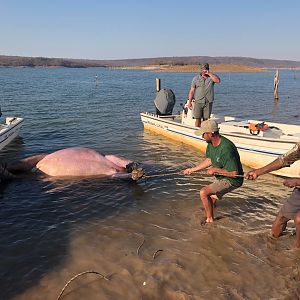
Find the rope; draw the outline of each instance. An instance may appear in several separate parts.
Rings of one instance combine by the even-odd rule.
[[[160,177],[172,175],[183,175],[182,171],[173,171],[175,172],[163,173],[151,175],[147,175],[146,174],[141,177],[147,179],[149,178]],[[209,175],[205,172],[194,172],[201,175]],[[244,175],[240,175],[238,174],[233,177],[235,178],[239,177],[244,178]],[[217,175],[221,175],[226,177],[225,175],[219,173],[215,173],[211,176]],[[230,176],[226,176],[228,177]]]
[[[100,276],[104,279],[108,281],[111,280],[104,275],[96,271],[90,270],[86,271],[85,271],[78,274],[71,278],[65,285],[61,291],[58,297],[57,296],[57,300],[59,300],[67,287],[70,283],[78,277],[86,274],[92,273]]]
[[[141,248],[145,242],[145,238],[143,238],[143,240],[141,244],[139,246],[136,252],[137,254],[137,256],[139,256],[139,252]]]
[[[142,178],[148,179],[149,178],[159,177],[173,175],[178,175],[176,174],[181,175],[179,174],[183,175],[184,174],[180,171],[174,171],[176,172],[163,173],[151,175],[148,175],[144,174]]]
[[[157,249],[153,255],[153,261],[155,259],[158,254],[159,253],[163,251],[163,249],[158,249],[158,251]]]
[[[158,174],[148,175],[144,174],[141,178],[150,179],[148,178],[162,177],[172,175],[185,175],[181,172],[183,171],[173,171],[175,172],[162,173]],[[269,181],[273,183],[283,184],[284,179],[280,177],[274,176],[273,175],[271,180],[270,177],[268,181]],[[210,176],[219,175],[224,176],[230,178],[245,178],[245,175],[238,174],[233,177],[226,176],[222,174],[218,173],[214,173],[214,174]],[[194,172],[201,175],[205,175],[209,176],[210,175],[203,171]],[[264,175],[263,175],[254,181],[262,180],[266,180],[266,178],[263,179]]]

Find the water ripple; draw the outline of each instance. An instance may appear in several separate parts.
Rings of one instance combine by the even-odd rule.
[[[105,290],[111,299],[116,299],[114,291],[119,291],[131,298],[156,298],[143,290],[145,294],[133,295],[137,282],[148,280],[152,290],[165,291],[166,298],[170,299],[188,294],[205,299],[241,298],[256,299],[292,296],[295,286],[291,274],[297,279],[297,258],[289,249],[292,242],[289,233],[276,242],[269,238],[269,231],[276,213],[291,191],[271,181],[271,176],[256,182],[248,182],[219,202],[216,212],[217,222],[211,226],[199,226],[202,213],[198,191],[213,180],[210,176],[199,175],[184,176],[179,172],[199,162],[204,157],[198,150],[143,130],[139,117],[140,111],[153,111],[154,87],[155,77],[161,77],[163,85],[173,89],[177,97],[176,112],[180,109],[179,103],[185,101],[193,74],[152,73],[140,71],[109,70],[100,68],[82,69],[14,69],[0,68],[0,82],[3,115],[21,115],[25,120],[20,137],[0,153],[0,158],[9,162],[37,153],[46,153],[69,146],[87,146],[102,152],[121,155],[140,162],[148,161],[146,175],[162,175],[135,183],[126,181],[101,178],[57,180],[41,176],[29,176],[1,186],[0,195],[1,208],[0,217],[1,299],[20,298],[34,299],[41,295],[48,299],[57,297],[58,286],[83,269],[101,267],[107,274],[123,272],[124,280],[111,280],[111,289]],[[217,86],[213,112],[241,117],[300,124],[300,117],[295,112],[299,111],[300,93],[298,81],[293,79],[293,72],[281,71],[281,100],[276,104],[273,100],[273,72],[249,74],[220,74],[223,83]],[[89,283],[89,291],[83,287],[77,289],[79,300],[83,289],[85,294],[81,298],[94,298],[94,285]],[[144,237],[145,241],[138,258],[135,252]],[[153,261],[153,254],[157,249],[164,249]]]

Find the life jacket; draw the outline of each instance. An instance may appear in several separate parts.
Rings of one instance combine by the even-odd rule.
[[[261,123],[256,123],[258,124],[253,123],[249,123],[248,126],[249,129],[251,134],[253,135],[257,135],[261,132],[259,131],[265,131],[269,129],[269,126],[263,122]]]

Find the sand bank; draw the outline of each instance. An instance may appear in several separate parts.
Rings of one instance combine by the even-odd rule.
[[[156,72],[187,72],[196,73],[200,71],[199,66],[200,65],[146,65],[148,66],[130,67],[123,67],[119,69],[127,69],[146,70]],[[260,68],[256,68],[243,65],[229,64],[212,64],[209,69],[213,72],[263,72],[267,70],[265,70]]]

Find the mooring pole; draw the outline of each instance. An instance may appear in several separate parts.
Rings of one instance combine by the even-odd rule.
[[[161,89],[161,82],[160,78],[156,78],[156,93],[158,93]]]
[[[279,75],[278,70],[276,70],[274,77],[274,99],[278,100],[279,99],[278,94],[279,77]]]

